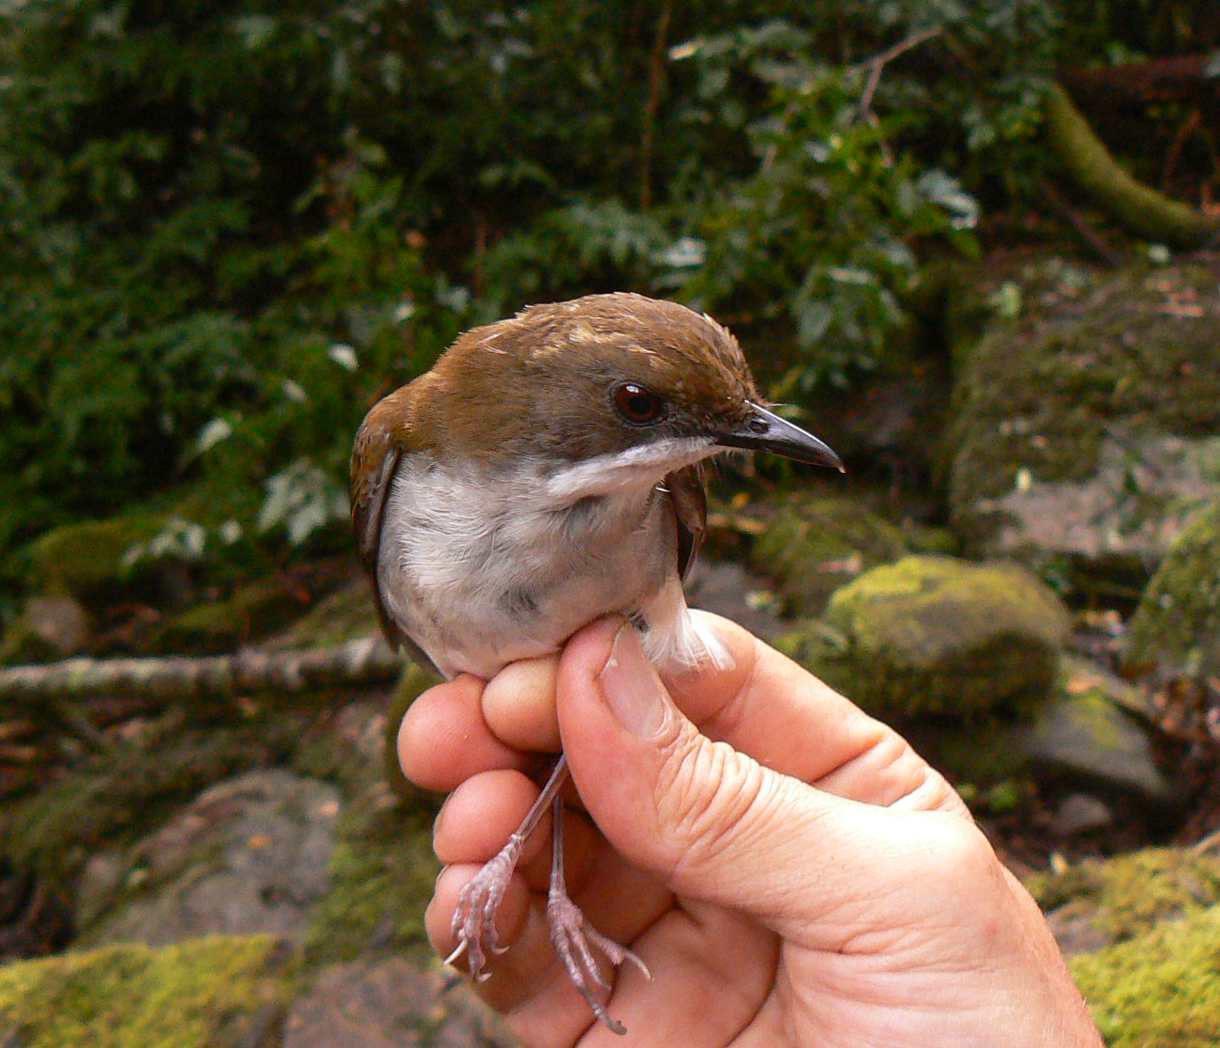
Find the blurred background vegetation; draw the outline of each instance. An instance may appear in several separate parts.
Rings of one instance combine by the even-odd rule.
[[[27,544],[46,529],[194,489],[174,533],[156,539],[195,556],[265,557],[345,542],[345,471],[351,436],[372,400],[425,369],[459,330],[539,301],[616,288],[669,296],[715,313],[762,353],[758,364],[776,397],[807,403],[872,374],[907,336],[930,265],[945,257],[976,258],[989,242],[1022,235],[1024,217],[1043,206],[1041,179],[1053,163],[1039,134],[1044,86],[1055,70],[1215,47],[1220,16],[1209,0],[843,0],[834,4],[771,0],[621,2],[582,0],[0,0],[0,574],[12,609]]]

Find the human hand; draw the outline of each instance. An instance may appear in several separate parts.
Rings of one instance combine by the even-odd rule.
[[[585,816],[566,818],[568,887],[593,926],[638,953],[655,975],[651,983],[631,966],[610,975],[609,1011],[629,1029],[625,1043],[647,1045],[817,1046],[1091,1048],[1102,1043],[1036,904],[1000,862],[955,792],[898,735],[728,620],[707,617],[737,663],[732,670],[692,673],[662,683],[643,656],[635,631],[614,620],[598,621],[574,636],[560,656],[511,664],[488,683],[466,676],[426,691],[408,711],[398,740],[404,774],[425,787],[453,791],[436,822],[435,851],[446,865],[426,917],[429,936],[443,955],[454,947],[450,924],[462,884],[503,845],[539,791],[525,773],[538,753],[565,750]],[[541,1048],[624,1043],[595,1021],[555,957],[544,922],[550,838],[545,826],[531,840],[497,917],[500,942],[510,946],[478,989],[528,1045]]]

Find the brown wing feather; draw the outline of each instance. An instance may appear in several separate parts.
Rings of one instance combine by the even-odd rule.
[[[702,544],[706,530],[707,502],[702,467],[696,464],[669,474],[663,483],[670,493],[675,512],[678,536],[678,565],[681,576],[685,579]]]
[[[411,387],[406,386],[382,400],[369,411],[356,436],[351,461],[351,514],[358,559],[369,578],[379,622],[389,643],[401,649],[416,662],[435,671],[435,667],[426,655],[399,627],[389,614],[383,602],[377,577],[377,569],[385,507],[389,488],[401,457],[408,447],[413,414]]]

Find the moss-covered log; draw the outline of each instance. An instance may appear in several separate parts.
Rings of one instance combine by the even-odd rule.
[[[1045,111],[1047,135],[1053,149],[1079,187],[1100,207],[1130,232],[1141,237],[1183,249],[1198,248],[1220,235],[1220,220],[1204,214],[1145,185],[1134,178],[1119,164],[1060,85],[1054,83],[1047,93]]]

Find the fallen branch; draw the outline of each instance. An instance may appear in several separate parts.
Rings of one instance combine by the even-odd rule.
[[[70,659],[55,664],[10,667],[0,670],[0,701],[29,706],[44,706],[93,695],[133,695],[163,699],[229,698],[258,693],[290,694],[323,689],[366,687],[394,680],[402,670],[403,658],[379,638],[366,638],[323,649],[278,652],[246,651],[224,656],[193,658]]]
[[[1052,84],[1047,94],[1045,114],[1048,139],[1053,149],[1081,190],[1098,206],[1132,234],[1182,249],[1199,248],[1214,240],[1220,233],[1220,219],[1204,214],[1137,181],[1118,163],[1059,84]]]

